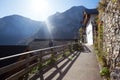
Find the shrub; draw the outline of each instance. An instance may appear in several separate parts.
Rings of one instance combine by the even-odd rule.
[[[108,68],[107,67],[103,67],[100,71],[100,75],[103,76],[104,76],[108,77],[110,73]]]
[[[98,10],[102,12],[104,12],[106,7],[107,7],[107,3],[108,4],[106,0],[101,0],[99,3]]]

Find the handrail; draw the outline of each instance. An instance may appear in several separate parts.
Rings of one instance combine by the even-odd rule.
[[[59,46],[50,47],[46,48],[40,49],[30,51],[17,54],[5,57],[0,58],[0,61],[11,58],[20,56],[33,53],[36,52],[44,51],[47,50],[57,48],[62,47],[67,45],[61,45]],[[66,44],[69,45],[71,44]]]
[[[36,50],[26,52],[17,54],[15,55],[8,56],[6,57],[0,58],[0,61],[12,58],[22,56],[23,56],[27,57],[19,61],[17,61],[13,63],[6,66],[0,68],[0,75],[6,73],[15,69],[19,69],[18,68],[20,69],[19,72],[15,72],[11,75],[8,77],[8,80],[11,79],[20,78],[18,77],[22,75],[20,74],[25,74],[29,73],[30,70],[34,67],[40,64],[43,64],[47,61],[56,58],[54,57],[59,57],[57,56],[59,52],[63,52],[61,54],[62,56],[65,55],[65,50],[69,50],[71,53],[72,46],[78,43],[74,43],[72,44],[68,44],[57,46],[50,47]],[[28,55],[33,53],[37,53],[35,55],[29,56],[31,55]],[[44,54],[47,50],[48,53],[44,55]],[[20,68],[20,66],[25,66],[22,68]],[[43,57],[49,57],[47,58],[43,59],[45,58]],[[33,62],[35,63],[30,63]],[[50,49],[50,53],[49,51]],[[59,50],[60,49],[62,50]],[[50,55],[52,56],[49,56]]]

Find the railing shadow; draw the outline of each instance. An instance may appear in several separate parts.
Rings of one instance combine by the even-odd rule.
[[[57,64],[54,65],[55,68],[57,69],[50,75],[46,79],[43,80],[52,80],[56,76],[57,73],[59,73],[60,74],[59,77],[56,80],[62,80],[62,78],[64,77],[78,57],[80,53],[78,52],[71,57],[75,58],[73,60],[68,59],[66,62],[63,63],[60,67],[57,66]],[[61,70],[63,69],[64,67],[66,67],[64,71]],[[67,68],[66,65],[70,62],[70,64],[68,65]],[[71,61],[71,62],[70,61]]]
[[[78,57],[79,57],[80,53],[79,51],[75,56],[71,63],[70,63],[64,71],[57,79],[58,80],[62,80],[62,79],[66,74],[69,70]]]
[[[86,45],[83,45],[83,52],[89,53],[92,52]]]
[[[41,71],[38,73],[40,74],[35,77],[34,76],[34,80],[38,79],[39,77],[40,79],[41,80],[52,80],[59,72],[59,77],[55,80],[62,80],[63,78],[69,70],[80,54],[80,52],[76,52],[75,54],[74,52],[72,56],[71,54],[72,59],[69,59],[67,56],[68,61],[67,59],[59,68],[58,65],[58,64],[66,59],[67,58],[63,59],[57,63],[53,64],[55,65],[49,66],[49,68],[45,69],[47,70]],[[43,75],[52,68],[53,68],[53,67],[57,69],[50,74],[50,75],[45,78],[44,77]],[[64,68],[65,68],[63,72],[62,69]]]

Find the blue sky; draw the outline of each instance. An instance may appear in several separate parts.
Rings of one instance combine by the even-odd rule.
[[[47,19],[47,17],[57,12],[63,12],[68,9],[72,7],[73,6],[80,6],[82,5],[88,8],[96,8],[98,4],[98,1],[100,0],[0,0],[0,18],[6,16],[16,14],[24,16],[30,18],[34,20],[43,21]]]

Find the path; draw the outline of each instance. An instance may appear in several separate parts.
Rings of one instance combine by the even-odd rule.
[[[73,58],[70,58],[66,59],[59,64],[54,67],[48,71],[48,72],[43,75],[44,79],[47,80],[102,80],[99,74],[99,69],[95,54],[92,53],[90,49],[86,46],[84,46],[85,50],[86,51],[79,53],[81,52],[76,52],[76,54],[71,56],[73,56]],[[36,79],[39,80],[41,79]]]
[[[72,66],[71,68],[63,79],[64,80],[102,80],[99,74],[99,69],[96,58],[95,54],[94,54],[91,52],[90,51],[86,46],[87,50],[86,48],[85,52],[82,52],[79,56],[75,62]]]

